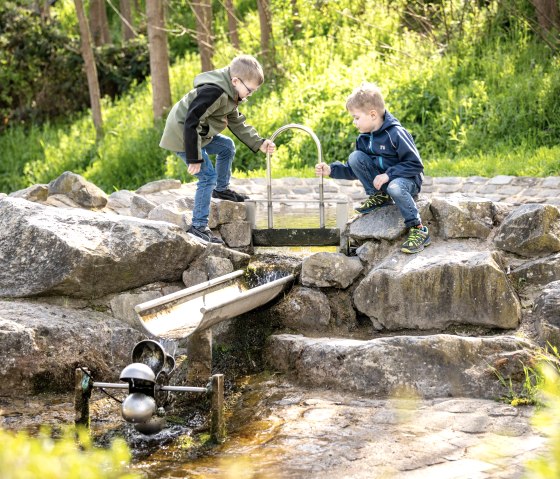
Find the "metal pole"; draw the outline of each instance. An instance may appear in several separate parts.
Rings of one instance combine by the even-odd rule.
[[[163,386],[158,389],[163,391],[186,392],[207,392],[207,388],[203,387],[174,386]],[[128,389],[129,385],[125,383],[113,383],[95,382],[91,385],[94,387],[112,389]]]
[[[211,401],[211,435],[215,442],[222,443],[226,437],[226,427],[224,413],[224,378],[223,374],[214,374],[211,379],[211,388],[212,392]]]
[[[84,426],[89,429],[90,425],[90,418],[89,401],[93,384],[90,378],[90,371],[86,369],[76,368],[75,373],[74,401],[75,419],[75,424]]]
[[[269,152],[267,152],[266,160],[267,164],[267,176],[266,174],[267,182],[267,204],[268,224],[268,228],[271,229],[273,228],[273,221],[272,198],[272,191],[271,164],[271,160],[270,156],[271,156]],[[276,130],[278,131],[273,134],[272,139],[280,131]]]
[[[270,139],[272,141],[282,132],[290,128],[303,130],[312,137],[317,147],[318,153],[318,163],[322,162],[322,150],[320,142],[315,133],[308,127],[298,124],[288,124],[281,127],[274,132]],[[267,180],[268,222],[268,228],[273,229],[272,200],[272,186],[270,153],[267,153]],[[319,205],[320,211],[320,227],[325,228],[323,177],[321,174],[319,188],[320,201]]]

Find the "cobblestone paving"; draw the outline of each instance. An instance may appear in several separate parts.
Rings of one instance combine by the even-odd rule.
[[[490,178],[476,176],[466,177],[426,177],[423,185],[422,194],[430,196],[444,196],[452,194],[463,194],[472,197],[486,198],[498,202],[506,202],[515,204],[536,203],[546,203],[560,206],[560,176],[541,178],[507,176],[501,175]],[[288,177],[272,180],[272,195],[275,200],[287,199],[292,200],[319,199],[319,178],[304,178]],[[324,195],[326,201],[341,200],[348,199],[354,203],[362,201],[365,195],[361,184],[357,181],[324,179]],[[231,187],[237,191],[251,195],[251,199],[267,199],[267,183],[265,178],[241,179],[232,178]]]

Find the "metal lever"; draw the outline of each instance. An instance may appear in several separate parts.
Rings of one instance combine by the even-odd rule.
[[[322,150],[320,142],[318,138],[310,128],[299,124],[288,124],[281,127],[274,132],[270,139],[272,141],[282,132],[290,128],[303,130],[311,136],[315,142],[318,150],[318,163],[322,162]],[[272,193],[272,186],[270,153],[267,152],[266,160],[267,162],[267,196],[268,228],[273,229]],[[320,226],[323,229],[325,224],[323,175],[320,176],[319,191]]]

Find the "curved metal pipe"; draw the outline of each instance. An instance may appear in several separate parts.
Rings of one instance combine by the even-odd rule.
[[[318,152],[318,163],[322,162],[322,150],[320,142],[317,136],[310,128],[300,124],[288,124],[281,127],[274,132],[270,138],[271,142],[282,132],[288,129],[299,129],[304,131],[310,135],[315,142]],[[267,153],[266,162],[267,160],[267,198],[268,204],[267,208],[268,212],[268,227],[269,229],[273,228],[272,197],[272,186],[270,153]],[[319,204],[320,212],[320,227],[325,228],[324,207],[324,199],[323,176],[320,176],[319,192],[320,200]]]

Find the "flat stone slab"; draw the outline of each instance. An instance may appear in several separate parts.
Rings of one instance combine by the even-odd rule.
[[[444,334],[425,336],[397,336],[363,340],[329,338],[310,338],[299,335],[281,334],[272,336],[268,339],[265,354],[269,369],[290,374],[303,386],[343,390],[380,397],[384,397],[407,391],[424,398],[447,397],[470,397],[496,399],[506,395],[508,391],[499,380],[495,370],[508,381],[511,377],[514,387],[524,376],[522,366],[530,363],[532,344],[512,336],[466,337]]]
[[[305,390],[285,382],[281,378],[256,385],[252,383],[232,410],[231,432],[225,444],[214,454],[210,468],[208,459],[190,460],[173,455],[173,450],[162,451],[158,459],[164,461],[169,470],[177,469],[174,465],[195,475],[200,473],[209,478],[226,478],[233,464],[242,468],[245,477],[260,477],[290,479],[336,478],[345,479],[385,479],[390,478],[421,479],[510,479],[522,477],[525,462],[543,452],[545,439],[529,425],[533,408],[516,408],[492,401],[466,398],[425,400],[413,399],[378,399],[325,390]],[[238,418],[248,417],[248,408],[252,414],[240,427]],[[136,465],[144,468],[149,460]],[[251,407],[246,401],[250,398]]]

